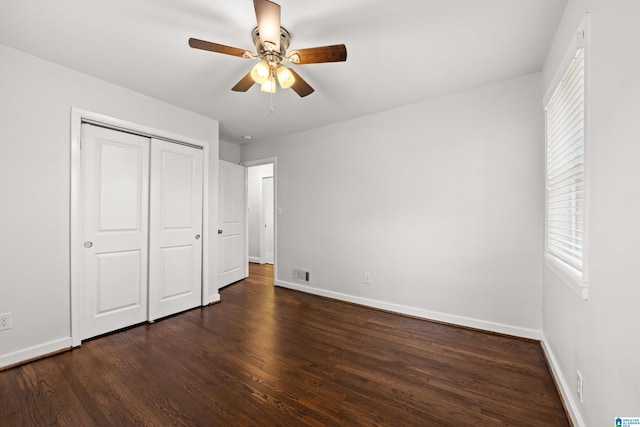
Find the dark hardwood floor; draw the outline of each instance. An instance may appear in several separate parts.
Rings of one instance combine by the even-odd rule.
[[[148,325],[143,325],[85,342],[80,348],[0,372],[0,426],[128,426],[132,425],[257,426],[347,425],[422,426],[565,426],[569,425],[538,343],[414,319],[274,287],[271,266],[251,265],[250,278],[221,290],[222,303],[186,312]]]

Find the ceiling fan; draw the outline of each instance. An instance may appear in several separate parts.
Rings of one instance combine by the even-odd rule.
[[[260,84],[263,92],[276,93],[276,79],[283,89],[291,88],[301,97],[305,97],[315,90],[293,70],[282,65],[283,61],[295,64],[308,64],[346,61],[347,57],[346,45],[342,44],[294,50],[287,52],[291,38],[290,33],[284,28],[280,26],[281,9],[279,5],[268,0],[253,0],[257,23],[257,27],[253,29],[251,34],[257,53],[253,53],[242,49],[193,38],[189,38],[189,47],[245,58],[260,60],[231,90],[239,92],[246,92],[256,83]]]

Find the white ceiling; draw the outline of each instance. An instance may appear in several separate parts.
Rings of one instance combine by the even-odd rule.
[[[221,139],[243,144],[242,135],[252,135],[254,141],[320,126],[539,71],[544,60],[567,0],[332,0],[313,1],[276,0],[282,7],[282,25],[292,34],[291,49],[345,43],[349,58],[343,63],[297,65],[295,69],[317,91],[303,99],[290,90],[278,90],[272,100],[275,111],[270,113],[270,95],[260,92],[257,85],[244,94],[229,90],[253,67],[251,60],[188,48],[187,39],[193,37],[254,51],[250,34],[256,23],[252,0],[1,0],[0,5],[0,43],[218,120]]]

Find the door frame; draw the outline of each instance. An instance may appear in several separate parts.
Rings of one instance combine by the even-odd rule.
[[[70,314],[71,320],[70,329],[73,348],[81,345],[82,320],[81,322],[83,269],[82,270],[83,202],[82,195],[81,128],[83,123],[101,125],[116,130],[132,133],[151,138],[156,138],[201,147],[203,151],[203,207],[202,252],[202,282],[201,305],[205,305],[211,302],[209,296],[209,237],[209,153],[210,149],[209,142],[177,134],[78,108],[72,106],[71,110],[70,151],[70,301]]]
[[[273,227],[274,239],[274,252],[273,275],[274,286],[277,279],[278,259],[278,212],[280,208],[278,206],[278,187],[277,164],[277,156],[240,163],[247,168],[268,164],[273,164],[273,201],[274,199],[273,207],[274,211],[273,215],[274,221]],[[248,231],[247,233],[247,249],[248,247]]]

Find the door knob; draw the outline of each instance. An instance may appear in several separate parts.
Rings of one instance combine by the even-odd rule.
[[[90,241],[85,241],[84,243],[84,247],[87,248],[91,248],[93,245],[94,244]]]
[[[218,230],[218,234],[222,234],[223,232],[223,230],[219,229]]]
[[[196,240],[200,239],[201,235],[200,237],[200,234],[196,234],[195,237]]]

